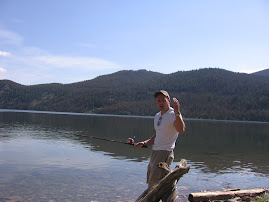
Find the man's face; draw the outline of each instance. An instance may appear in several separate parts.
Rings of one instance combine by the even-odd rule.
[[[167,111],[170,107],[170,101],[167,97],[162,94],[159,94],[156,98],[156,102],[157,106],[160,110],[161,111]]]

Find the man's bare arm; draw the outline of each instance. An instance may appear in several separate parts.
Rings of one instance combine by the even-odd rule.
[[[180,113],[180,106],[179,101],[175,98],[173,98],[173,100],[174,112],[176,116],[176,120],[174,122],[174,126],[176,129],[178,133],[183,134],[185,130],[185,124],[183,120],[182,115]]]
[[[154,135],[149,139],[142,142],[139,142],[135,144],[135,147],[140,148],[142,148],[143,145],[153,145],[154,143],[155,138],[156,136],[156,132],[155,135]]]
[[[185,130],[185,124],[182,118],[182,117],[181,113],[180,115],[176,116],[176,120],[174,122],[174,126],[176,129],[178,133],[183,134]]]

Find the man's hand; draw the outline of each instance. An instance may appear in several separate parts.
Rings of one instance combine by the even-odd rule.
[[[175,98],[173,98],[173,103],[174,113],[177,114],[180,112],[180,106],[179,101]]]
[[[143,146],[144,144],[145,146],[145,142],[139,142],[133,145],[137,148],[142,148]]]

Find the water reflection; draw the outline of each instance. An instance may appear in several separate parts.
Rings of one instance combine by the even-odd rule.
[[[102,152],[106,155],[119,159],[126,159],[139,162],[147,161],[150,154],[151,148],[145,149],[136,149],[132,146],[90,138],[92,136],[125,141],[130,137],[136,137],[135,141],[140,141],[151,137],[154,133],[153,124],[153,119],[149,118],[117,117],[83,116],[52,114],[20,113],[0,112],[0,140],[3,141],[29,135],[33,139],[44,139],[56,141],[62,141],[66,140],[74,142],[74,144],[80,144],[92,151]],[[187,129],[184,135],[179,136],[175,151],[175,161],[185,158],[191,161],[196,168],[200,168],[203,172],[217,173],[230,172],[239,169],[245,168],[261,174],[269,174],[269,161],[268,157],[269,149],[269,123],[225,122],[200,121],[186,120]],[[28,134],[27,131],[33,131]]]
[[[220,172],[227,171],[232,168],[235,168],[239,166],[243,168],[250,168],[255,172],[269,174],[269,161],[268,157],[269,149],[269,124],[261,124],[237,122],[227,122],[195,121],[188,121],[187,124],[188,130],[185,135],[180,137],[176,149],[176,153],[181,154],[179,155],[195,162],[202,162],[206,165],[206,169],[202,170],[205,172]]]

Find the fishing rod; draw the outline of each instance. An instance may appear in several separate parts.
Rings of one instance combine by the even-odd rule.
[[[97,139],[113,142],[125,144],[132,145],[134,146],[134,139],[132,138],[128,138],[128,141],[126,142],[116,140],[112,140],[104,138],[92,136],[89,137],[92,138]],[[142,147],[147,148],[147,146],[146,145],[142,145]]]

